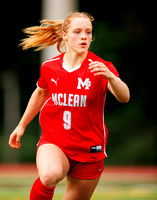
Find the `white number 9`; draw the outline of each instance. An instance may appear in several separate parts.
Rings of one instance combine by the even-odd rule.
[[[66,130],[72,129],[71,128],[71,112],[69,111],[64,111],[63,116],[63,121],[64,121],[63,125]]]

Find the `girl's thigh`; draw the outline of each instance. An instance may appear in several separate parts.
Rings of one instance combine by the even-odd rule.
[[[38,148],[36,159],[36,162],[39,176],[43,184],[48,187],[52,187],[54,186],[66,176],[70,168],[70,165],[68,159],[62,150],[57,146],[53,144],[44,144]]]
[[[100,177],[99,177],[95,179],[85,180],[81,179],[77,179],[70,176],[67,176],[66,179],[66,189],[63,200],[90,200],[91,197],[100,179]]]

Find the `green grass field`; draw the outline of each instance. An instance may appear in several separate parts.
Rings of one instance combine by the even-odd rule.
[[[92,200],[157,200],[157,167],[135,167],[105,167],[104,173],[103,173],[99,183],[93,195]],[[0,200],[28,200],[29,193],[34,182],[37,177],[37,171],[35,165],[25,165],[27,164],[21,165],[12,165],[8,164],[2,165],[1,163],[0,168]],[[65,186],[65,180],[64,180],[58,184],[55,193],[53,200],[62,200],[64,194]]]
[[[141,200],[156,200],[157,198],[157,182],[142,182],[138,181],[132,182],[117,182],[111,181],[109,182],[101,179],[101,180],[92,198],[92,200]],[[32,183],[33,185],[34,178],[26,177],[19,177],[21,178],[15,177],[10,178],[6,177],[1,177],[0,180],[0,199],[3,200],[28,200],[29,192],[31,188]],[[65,185],[64,181],[60,183],[56,189],[55,193],[54,200],[61,200],[63,196]]]

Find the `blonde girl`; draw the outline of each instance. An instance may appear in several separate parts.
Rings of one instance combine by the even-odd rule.
[[[13,148],[17,149],[21,146],[20,141],[27,126],[37,114],[40,110],[40,122],[42,130],[42,135],[38,144],[36,160],[39,178],[34,183],[31,190],[29,200],[52,200],[54,191],[58,183],[66,177],[66,187],[63,200],[89,200],[91,197],[99,181],[101,173],[103,172],[103,161],[106,156],[106,147],[108,132],[104,122],[104,109],[107,91],[109,90],[119,102],[128,102],[130,97],[127,85],[120,79],[117,71],[111,62],[105,61],[88,50],[92,40],[92,25],[93,17],[86,13],[77,12],[68,15],[65,20],[52,21],[44,20],[41,21],[41,26],[26,28],[25,32],[28,36],[21,44],[24,50],[32,47],[40,50],[57,43],[57,48],[61,55],[46,61],[42,64],[40,77],[37,83],[37,87],[31,97],[25,112],[18,125],[10,136],[9,145]],[[63,54],[62,50],[63,45],[66,50]]]

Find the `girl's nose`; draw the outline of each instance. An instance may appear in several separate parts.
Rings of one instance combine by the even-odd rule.
[[[84,32],[82,32],[81,39],[86,40],[87,38],[86,33]]]

